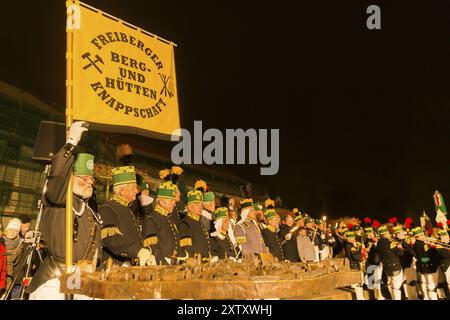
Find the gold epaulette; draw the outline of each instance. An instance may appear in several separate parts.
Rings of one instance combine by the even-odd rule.
[[[120,231],[118,227],[108,227],[101,230],[101,238],[102,240],[108,237],[110,237],[116,235],[123,235]]]
[[[189,237],[185,238],[184,238],[180,240],[180,246],[183,247],[188,246],[192,246],[192,239]]]
[[[245,236],[241,237],[236,237],[236,243],[239,244],[243,244],[247,243],[247,240]]]
[[[152,236],[145,239],[143,243],[144,247],[146,247],[157,244],[158,242],[158,238],[155,234],[155,236]]]

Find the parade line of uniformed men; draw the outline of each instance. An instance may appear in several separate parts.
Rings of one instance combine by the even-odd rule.
[[[361,270],[361,282],[353,285],[357,299],[364,299],[363,285],[372,290],[376,299],[385,299],[380,287],[384,277],[392,299],[402,299],[402,288],[407,299],[418,299],[418,291],[424,299],[436,299],[445,292],[437,284],[450,283],[450,250],[445,246],[429,243],[420,227],[406,230],[407,226],[396,225],[390,227],[367,224],[366,228],[341,224],[331,228],[322,220],[314,220],[295,209],[281,219],[274,207],[274,202],[268,199],[263,206],[255,203],[246,189],[242,189],[243,199],[240,203],[240,220],[226,198],[222,198],[217,208],[214,194],[202,180],[197,181],[193,191],[187,192],[187,203],[184,212],[176,207],[182,195],[177,181],[183,170],[179,166],[159,172],[162,181],[157,190],[155,199],[149,196],[149,187],[142,177],[136,174],[134,166],[127,165],[112,169],[113,188],[114,196],[96,211],[89,200],[93,194],[93,179],[94,157],[89,154],[75,152],[83,133],[88,130],[81,122],[75,122],[70,128],[69,137],[64,147],[54,156],[44,199],[45,205],[40,228],[48,248],[48,255],[38,269],[26,290],[30,295],[30,299],[65,299],[60,290],[59,276],[65,271],[65,214],[66,192],[71,172],[73,175],[73,261],[75,265],[90,265],[95,269],[114,263],[121,266],[166,264],[178,264],[192,256],[207,262],[213,262],[225,258],[240,261],[243,257],[270,253],[280,261],[304,262],[318,261],[345,253],[352,269]],[[443,243],[448,243],[448,234],[442,229],[439,234]],[[75,299],[90,299],[81,295],[75,295]]]

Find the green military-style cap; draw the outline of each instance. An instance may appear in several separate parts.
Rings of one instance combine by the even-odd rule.
[[[275,209],[267,209],[266,211],[265,209],[264,216],[265,216],[267,220],[269,220],[275,217],[277,213],[276,213]]]
[[[205,192],[203,195],[203,202],[210,202],[215,201],[215,196],[213,192],[209,191],[210,192]]]
[[[228,218],[228,208],[224,207],[220,207],[215,210],[215,219],[217,220],[225,218]]]
[[[253,205],[253,206],[256,211],[262,210],[263,208],[262,204],[261,204],[257,202],[256,201]]]
[[[300,222],[298,221],[302,220],[302,217],[299,213],[299,215],[295,216],[294,221],[296,222]]]
[[[244,199],[240,201],[240,208],[241,210],[246,208],[249,207],[253,206],[253,200],[250,198],[246,199]]]
[[[90,154],[84,153],[79,153],[76,158],[73,169],[73,174],[76,175],[80,175],[93,176],[94,170],[94,156]]]
[[[352,231],[347,231],[345,234],[346,238],[355,238],[355,233]]]
[[[415,227],[417,228],[413,228],[412,231],[413,236],[425,235],[424,234],[424,233],[421,227]]]
[[[203,203],[203,196],[201,191],[195,190],[193,191],[188,192],[187,196],[187,200],[188,204],[199,203]]]
[[[380,235],[389,233],[389,231],[387,227],[386,226],[383,226],[379,227],[377,231]]]
[[[306,218],[305,222],[306,224],[310,223],[314,223],[314,220],[311,218]]]
[[[174,185],[169,181],[166,182],[162,183],[161,183],[158,188],[157,191],[157,198],[162,198],[175,200],[176,190],[176,186]]]
[[[396,234],[401,232],[402,230],[403,232],[403,229],[401,225],[398,225],[393,227],[393,232]]]
[[[373,233],[374,231],[372,227],[367,227],[363,229],[365,230],[364,231],[367,233]]]
[[[136,183],[136,177],[135,170],[133,166],[121,166],[123,167],[119,167],[112,169],[113,181],[113,186],[116,186],[125,184]]]

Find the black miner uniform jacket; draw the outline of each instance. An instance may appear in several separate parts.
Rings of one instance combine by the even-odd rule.
[[[103,221],[103,228],[101,232],[101,236],[103,245],[103,260],[106,261],[108,257],[112,257],[114,263],[121,265],[125,263],[131,265],[135,263],[138,258],[138,253],[143,247],[143,242],[139,222],[137,218],[129,207],[131,203],[121,198],[117,195],[114,195],[113,199],[106,202],[106,204],[100,207],[99,212]]]
[[[437,244],[436,249],[439,259],[439,264],[441,268],[441,269],[444,273],[447,272],[448,269],[450,265],[450,250],[440,245],[438,245]]]
[[[159,206],[156,206],[153,212],[152,212],[144,218],[143,225],[143,230],[144,246],[146,247],[150,246],[158,264],[168,264],[169,262],[164,258],[172,259],[177,256],[179,249],[179,240],[177,227],[173,222],[170,215],[177,214],[176,212],[171,213]]]
[[[300,262],[300,258],[298,252],[298,248],[296,239],[297,235],[297,231],[296,231],[291,235],[291,239],[286,241],[285,242],[282,246],[285,258],[286,259],[292,262]],[[279,234],[279,239],[283,242],[285,238],[286,235],[291,231],[293,227],[289,227],[289,226],[285,224],[281,224]]]
[[[402,242],[403,251],[403,255],[399,256],[400,262],[402,266],[403,269],[410,268],[412,264],[413,260],[414,256],[415,258],[415,253],[412,245],[410,245],[406,239],[403,239]]]
[[[144,206],[141,205],[138,199],[136,199],[130,204],[130,208],[134,214],[141,227],[143,224],[143,222],[146,216],[152,212],[152,208],[154,207],[152,204]]]
[[[337,234],[333,234],[333,236],[335,240],[335,245],[333,248],[333,258],[338,257],[336,256],[341,256],[342,252],[345,248],[345,240],[340,236],[336,233]]]
[[[381,257],[376,245],[375,245],[371,239],[368,239],[366,242],[365,247],[368,248],[370,247],[367,258],[367,265],[374,265],[378,266],[379,265],[381,261]]]
[[[276,229],[270,225],[266,225],[268,227],[260,231],[264,240],[265,244],[269,249],[269,252],[280,261],[284,261],[284,253],[282,248],[281,241],[278,236],[278,233]]]
[[[430,247],[421,240],[416,240],[414,244],[414,251],[416,255],[417,259],[417,270],[421,273],[425,273],[427,274],[436,272],[439,264],[439,261],[436,249]]]
[[[314,246],[317,246],[319,250],[323,250],[325,246],[325,241],[322,237],[323,232],[319,229],[317,229],[315,236],[313,234],[314,242]]]
[[[75,159],[74,146],[67,144],[60,150],[56,153],[52,160],[52,164],[48,180],[47,189],[43,198],[44,207],[41,220],[41,227],[42,236],[48,248],[48,255],[36,272],[29,286],[26,291],[30,293],[34,291],[41,285],[47,281],[55,278],[65,271],[65,252],[66,211],[65,207],[66,201],[66,193],[69,181],[69,177],[73,169]],[[102,250],[100,236],[102,222],[99,214],[95,212],[87,205],[87,201],[74,194],[73,197],[73,215],[74,219],[73,234],[73,262],[74,264],[81,260],[89,260],[93,261],[95,257],[101,259]]]
[[[224,259],[226,257],[238,258],[236,255],[237,253],[236,249],[231,240],[227,232],[225,235],[221,232],[218,231],[211,233],[211,246],[212,256],[216,256],[220,259]]]
[[[178,206],[175,206],[173,210],[171,215],[169,216],[172,223],[173,224],[177,226],[179,226],[180,223],[182,218],[184,217],[183,212],[176,207]]]
[[[354,270],[358,270],[362,269],[360,264],[362,259],[361,253],[361,249],[357,247],[357,245],[349,242],[345,242],[344,246],[346,258],[349,260],[350,265],[350,269]]]
[[[180,247],[180,251],[179,256],[184,258],[186,254],[184,251],[188,253],[191,258],[196,254],[200,254],[203,259],[209,259],[211,256],[211,246],[210,242],[209,231],[204,228],[200,220],[200,216],[196,215],[189,212],[181,221],[179,227]]]
[[[400,273],[402,269],[402,267],[398,256],[403,254],[403,251],[397,248],[395,241],[391,241],[385,238],[380,238],[377,243],[377,249],[380,254],[383,266],[383,270],[387,276],[394,276]]]

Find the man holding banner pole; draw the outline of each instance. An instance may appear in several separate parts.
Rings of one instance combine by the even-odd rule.
[[[60,282],[59,277],[65,272],[66,250],[65,242],[66,234],[66,204],[68,185],[73,180],[72,206],[71,211],[73,225],[71,239],[73,244],[71,257],[73,262],[70,266],[70,272],[78,271],[82,268],[87,268],[82,271],[95,271],[97,264],[102,252],[100,237],[102,220],[98,214],[88,206],[88,200],[92,196],[93,188],[94,156],[84,153],[74,154],[83,133],[88,130],[86,122],[76,122],[71,125],[67,141],[63,148],[57,152],[53,158],[46,191],[43,196],[44,208],[41,225],[44,238],[48,247],[48,255],[37,271],[26,291],[30,293],[30,300],[61,300],[65,298],[64,294],[60,293]],[[87,299],[88,297],[80,295],[74,295],[74,299]]]

